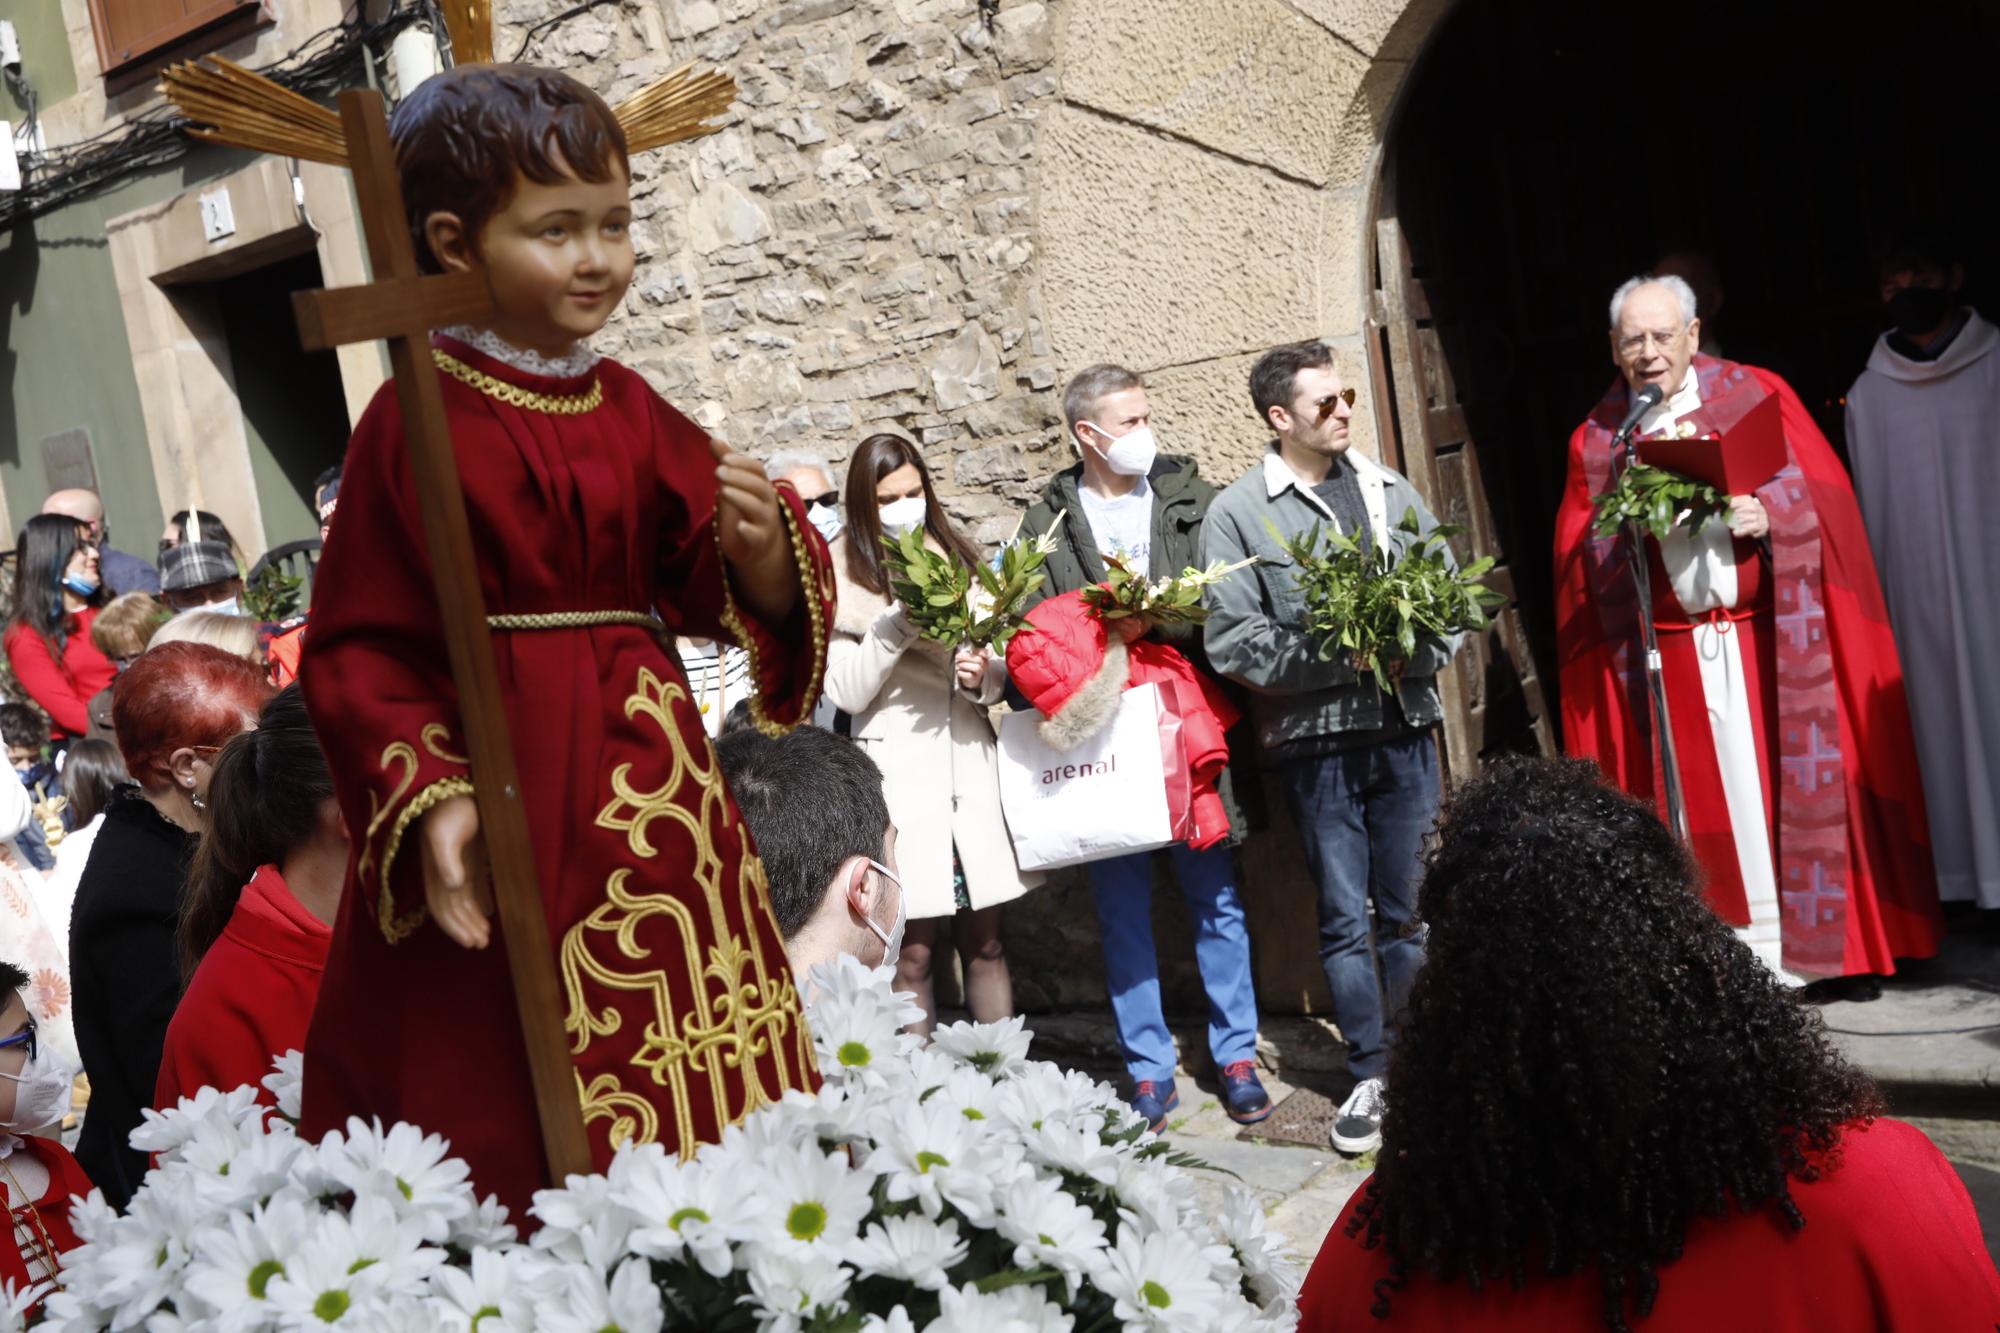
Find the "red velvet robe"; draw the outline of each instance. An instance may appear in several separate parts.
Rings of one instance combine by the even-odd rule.
[[[333,932],[294,897],[275,866],[265,865],[246,885],[224,930],[202,960],[179,1003],[166,1033],[153,1105],[165,1109],[207,1085],[226,1091],[245,1084],[259,1089],[259,1100],[271,1105],[275,1099],[261,1085],[278,1055],[304,1047]]]
[[[494,646],[560,981],[579,1097],[598,1169],[625,1140],[658,1141],[684,1156],[759,1105],[817,1084],[810,1043],[757,859],[678,666],[652,628],[615,623],[565,628],[495,628]],[[496,1192],[518,1215],[546,1179],[533,1097],[503,945],[464,950],[427,922],[416,819],[438,801],[472,787],[393,386],[384,386],[357,427],[346,459],[340,519],[324,548],[300,676],[355,843],[355,857],[306,1051],[304,1131],[317,1136],[353,1114],[409,1121],[447,1136],[480,1190]],[[707,437],[628,369],[606,359],[576,380],[540,379],[440,337],[459,370],[441,377],[489,616],[654,611],[671,633],[729,639],[747,648],[774,726],[808,717],[818,690],[833,596],[832,566],[793,492],[780,491],[805,592],[787,624],[767,627],[735,607],[713,522],[718,489]]]
[[[1695,358],[1702,407],[1690,420],[1702,431],[1724,432],[1769,393],[1778,395],[1790,465],[1756,491],[1772,518],[1770,559],[1753,542],[1737,542],[1743,660],[1752,702],[1779,891],[1785,967],[1810,976],[1894,972],[1894,958],[1934,955],[1943,928],[1902,674],[1868,540],[1846,472],[1788,384],[1769,372],[1707,357]],[[1621,380],[1571,437],[1566,494],[1557,519],[1558,632],[1564,740],[1569,753],[1595,758],[1621,788],[1649,799],[1661,791],[1625,538],[1592,536],[1593,497],[1612,486],[1611,437],[1630,400]],[[1647,537],[1656,625],[1693,846],[1717,914],[1736,926],[1748,923],[1748,910],[1687,617],[1668,588],[1656,543]]]

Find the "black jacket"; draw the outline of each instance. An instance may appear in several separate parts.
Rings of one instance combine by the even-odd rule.
[[[165,819],[134,786],[122,789],[107,809],[76,892],[70,937],[75,1032],[92,1091],[75,1156],[110,1203],[123,1210],[147,1170],[146,1155],[129,1147],[128,1136],[142,1121],[141,1111],[152,1106],[165,1034],[181,993],[174,936],[196,836]]]
[[[1149,575],[1154,580],[1200,565],[1202,524],[1217,490],[1200,476],[1196,462],[1187,456],[1159,455],[1146,478],[1153,491]],[[1028,601],[1029,608],[1043,600],[1103,581],[1107,574],[1079,496],[1083,467],[1080,461],[1051,478],[1041,499],[1027,511],[1017,532],[1020,538],[1040,536],[1066,511],[1056,547],[1045,565],[1047,581]],[[1254,761],[1254,741],[1245,722],[1230,731],[1231,762],[1217,786],[1231,825],[1230,845],[1238,844],[1250,830],[1265,827],[1266,813]],[[1238,687],[1211,670],[1197,625],[1156,626],[1147,637],[1171,644],[1220,684],[1247,719],[1250,703]]]

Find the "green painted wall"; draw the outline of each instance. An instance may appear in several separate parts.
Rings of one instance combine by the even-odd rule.
[[[24,73],[34,89],[40,106],[47,109],[75,94],[77,83],[59,0],[0,0],[0,16],[15,24],[22,51]],[[6,94],[10,117],[17,118],[26,112],[26,105],[8,88]]]
[[[116,189],[92,196],[0,234],[0,425],[0,476],[13,522],[18,525],[37,512],[47,489],[42,446],[44,437],[78,427],[88,430],[115,546],[151,559],[160,533],[162,515],[105,228],[105,220],[160,202],[240,164],[242,155],[199,148],[177,162],[136,177]],[[12,547],[13,533],[0,546]]]

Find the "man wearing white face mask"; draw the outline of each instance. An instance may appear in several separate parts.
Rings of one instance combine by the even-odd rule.
[[[73,1197],[88,1195],[93,1184],[72,1155],[55,1139],[39,1137],[32,1132],[58,1122],[70,1109],[74,1074],[40,1038],[21,993],[30,978],[13,963],[0,962],[0,990],[7,1002],[0,1009],[0,1180],[12,1218],[11,1243],[0,1241],[0,1278],[20,1288],[59,1276],[62,1255],[80,1242],[69,1217]]]
[[[244,588],[241,573],[228,546],[220,542],[205,540],[182,541],[169,549],[161,557],[162,599],[177,613],[206,610],[232,615],[240,614],[239,599]]]
[[[839,504],[838,483],[831,465],[819,455],[802,450],[780,450],[765,462],[766,475],[771,481],[789,483],[796,490],[805,506],[809,520],[829,545],[839,536],[844,527]]]
[[[1043,497],[1024,517],[1019,532],[1040,536],[1064,515],[1036,602],[1104,581],[1107,555],[1121,559],[1138,574],[1157,580],[1197,564],[1202,522],[1215,492],[1200,476],[1192,458],[1158,453],[1146,391],[1136,373],[1104,363],[1079,371],[1064,391],[1064,415],[1080,462],[1051,478]],[[1209,1044],[1228,1114],[1242,1124],[1268,1117],[1272,1104],[1256,1073],[1257,1012],[1246,918],[1236,889],[1231,847],[1241,841],[1252,821],[1237,796],[1255,794],[1255,777],[1237,784],[1226,770],[1217,786],[1231,828],[1226,842],[1199,850],[1177,843],[1169,853],[1195,922],[1197,959],[1210,1005]],[[1157,1130],[1180,1101],[1174,1077],[1178,1057],[1162,1011],[1157,958],[1150,921],[1152,874],[1150,854],[1133,854],[1088,864],[1099,923],[1112,1011],[1133,1088],[1132,1106]],[[1133,616],[1109,622],[1128,643],[1145,637],[1170,645],[1200,671],[1209,671],[1196,625],[1163,626]]]
[[[794,975],[802,986],[813,967],[844,953],[871,967],[895,965],[907,924],[907,908],[895,863],[896,832],[890,820],[879,769],[858,745],[816,727],[802,727],[775,739],[751,728],[726,734],[717,744],[718,759],[763,863],[775,917]]]

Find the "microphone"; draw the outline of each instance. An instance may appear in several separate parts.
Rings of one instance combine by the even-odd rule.
[[[1658,384],[1648,384],[1635,395],[1632,404],[1614,436],[1614,448],[1623,445],[1628,442],[1642,417],[1661,402],[1664,396],[1663,391]]]
[[[1623,444],[1632,437],[1632,432],[1638,429],[1638,418],[1660,405],[1660,399],[1667,395],[1657,384],[1650,384],[1632,395],[1632,409],[1618,425],[1618,434],[1612,435],[1612,444]]]

